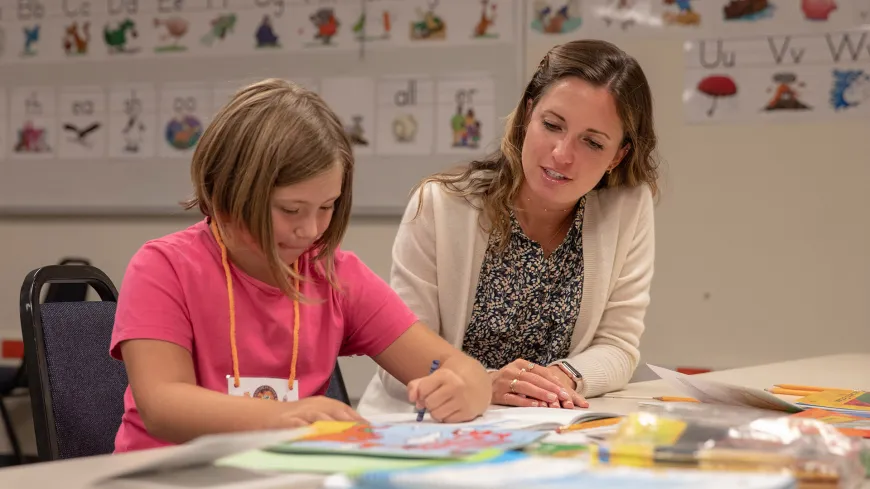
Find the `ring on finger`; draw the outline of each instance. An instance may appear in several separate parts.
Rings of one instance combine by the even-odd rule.
[[[527,367],[528,371],[530,371],[534,369],[536,365],[532,362],[529,362],[528,366]]]
[[[525,368],[521,368],[517,376],[518,379],[523,373],[525,373],[527,370]]]
[[[512,393],[516,393],[515,387],[516,383],[520,380],[517,378],[516,378],[512,380],[509,385],[511,394]]]

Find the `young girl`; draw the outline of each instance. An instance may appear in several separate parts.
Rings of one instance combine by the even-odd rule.
[[[418,408],[425,407],[434,419],[447,422],[467,421],[481,414],[489,404],[492,386],[482,365],[454,348],[423,325],[386,284],[351,253],[337,249],[349,223],[353,172],[352,151],[339,119],[316,94],[283,80],[268,79],[240,90],[205,131],[193,156],[191,172],[196,194],[186,207],[198,207],[206,218],[187,229],[148,242],[133,256],[122,282],[110,355],[124,361],[129,379],[123,418],[116,439],[116,453],[183,442],[207,433],[294,427],[320,420],[361,420],[351,408],[324,395],[338,355],[367,355],[407,386],[407,399]],[[440,361],[440,368],[428,375],[434,359]]]

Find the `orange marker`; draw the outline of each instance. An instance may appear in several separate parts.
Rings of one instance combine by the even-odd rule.
[[[587,429],[616,425],[621,421],[621,417],[610,418],[591,421],[559,427],[556,431],[558,433],[562,433]]]
[[[785,395],[796,396],[807,396],[821,391],[813,391],[803,390],[789,389],[776,387],[764,389],[773,394]]]
[[[659,397],[654,397],[653,399],[664,402],[694,402],[696,403],[701,402],[693,398],[686,397],[664,396]]]
[[[664,402],[693,402],[697,403],[701,401],[699,401],[693,398],[686,397],[668,396],[649,397],[641,396],[629,396],[609,395],[605,395],[604,398],[611,399],[625,399],[648,400],[654,400]]]

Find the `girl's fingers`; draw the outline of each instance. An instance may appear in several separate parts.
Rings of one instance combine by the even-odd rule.
[[[425,397],[422,397],[419,401],[432,413],[437,411],[451,400],[451,389],[443,387],[436,390]]]
[[[449,402],[440,406],[434,410],[430,411],[430,416],[437,421],[442,422],[447,422],[456,421],[450,418],[460,413],[462,407],[456,402]]]
[[[408,394],[408,398],[409,402],[416,403],[419,397],[418,387],[420,379],[415,379],[408,383],[407,388]]]

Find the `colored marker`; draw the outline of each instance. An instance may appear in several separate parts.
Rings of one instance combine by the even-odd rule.
[[[436,359],[437,360],[433,360],[430,370],[429,375],[433,373],[438,369],[440,365],[440,361]],[[422,422],[425,414],[425,407],[417,411],[417,422]]]

